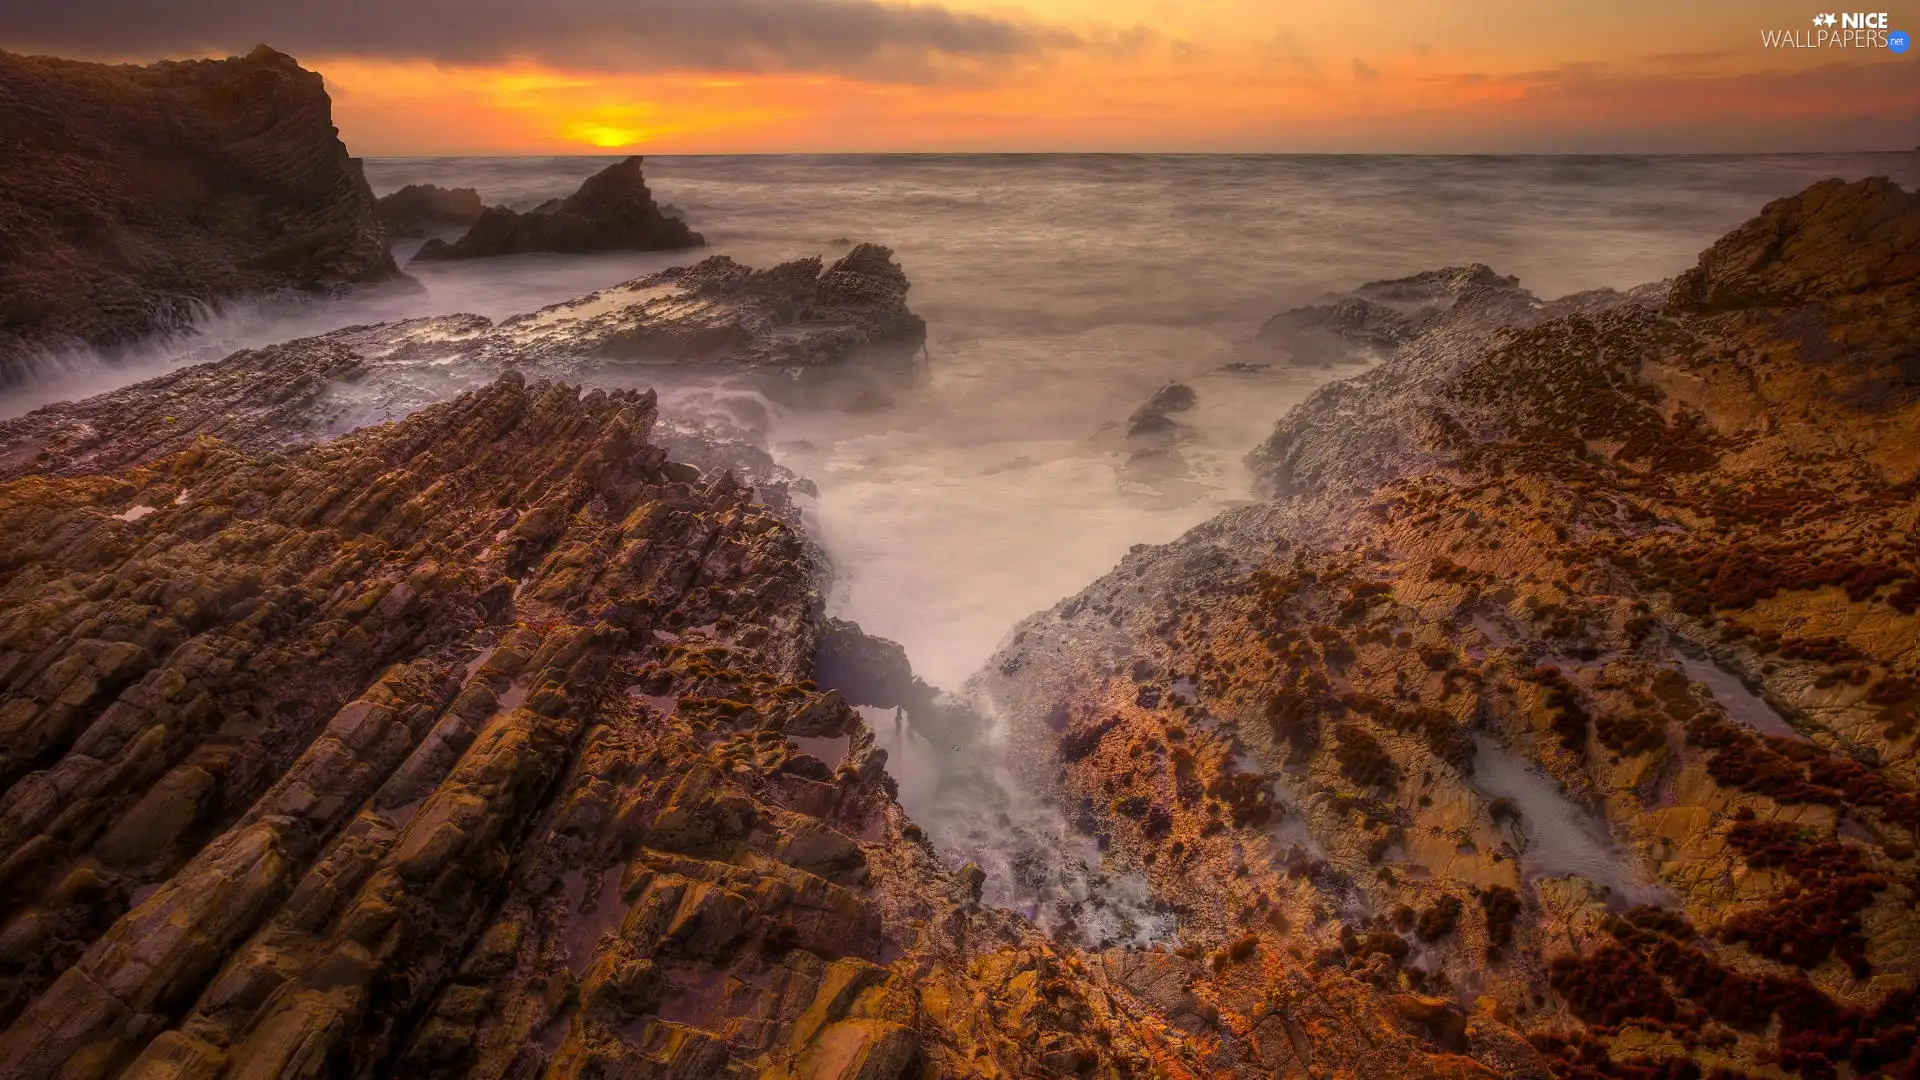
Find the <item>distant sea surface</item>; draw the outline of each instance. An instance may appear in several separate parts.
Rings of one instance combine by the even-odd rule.
[[[758,266],[809,255],[836,256],[841,239],[890,245],[913,282],[910,304],[930,322],[930,362],[926,381],[886,410],[861,416],[777,413],[766,439],[780,459],[820,484],[811,524],[840,567],[833,608],[906,645],[917,667],[935,683],[952,688],[977,668],[1012,622],[1087,585],[1137,542],[1163,542],[1247,495],[1243,456],[1288,408],[1342,369],[1225,374],[1265,318],[1337,288],[1448,265],[1482,261],[1545,297],[1603,286],[1623,288],[1672,276],[1765,203],[1826,177],[1890,176],[1909,189],[1920,183],[1920,153],[1671,157],[1361,157],[994,155],[648,157],[644,171],[659,201],[678,207],[710,243],[707,251],[590,258],[537,256],[413,267],[425,293],[367,296],[331,304],[246,305],[210,318],[186,344],[197,358],[355,323],[462,310],[500,318],[713,253]],[[365,172],[379,194],[418,182],[477,188],[485,201],[525,207],[568,193],[610,157],[368,159]],[[1125,482],[1100,434],[1169,378],[1187,380],[1199,393],[1188,481],[1175,491]],[[0,396],[0,416],[143,378],[179,360],[180,348],[109,367],[78,356],[67,372]]]
[[[684,209],[715,250],[754,264],[818,250],[835,237],[879,241],[898,250],[915,284],[915,303],[931,320],[959,327],[1067,331],[1115,323],[1193,326],[1237,320],[1245,326],[1328,288],[1460,262],[1483,261],[1547,297],[1600,286],[1628,287],[1684,270],[1703,247],[1774,199],[1822,178],[1888,175],[1911,189],[1920,179],[1920,152],[1855,155],[1488,157],[1064,155],[931,155],[648,157],[644,170],[659,200]],[[525,208],[566,193],[613,158],[369,158],[366,173],[378,194],[413,182],[476,187],[485,200]]]

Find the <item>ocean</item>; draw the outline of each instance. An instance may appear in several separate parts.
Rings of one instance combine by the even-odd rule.
[[[905,645],[918,671],[936,685],[958,689],[1017,620],[1084,587],[1138,543],[1163,543],[1248,495],[1242,457],[1296,401],[1355,366],[1229,371],[1267,316],[1363,281],[1478,260],[1547,297],[1603,286],[1622,288],[1671,276],[1764,203],[1826,177],[1889,175],[1908,188],[1920,181],[1920,153],[1883,154],[1678,157],[1353,157],[1022,155],[652,157],[644,168],[658,200],[678,207],[711,244],[708,251],[589,258],[534,256],[413,268],[425,291],[315,303],[246,304],[216,314],[170,346],[112,364],[77,355],[39,381],[0,392],[0,416],[122,385],[186,361],[357,323],[462,310],[500,318],[712,253],[756,265],[838,251],[835,240],[870,240],[891,246],[914,284],[909,303],[930,323],[927,375],[885,408],[857,414],[772,410],[764,439],[775,457],[819,486],[807,522],[837,568],[829,610]],[[367,177],[380,194],[412,182],[476,187],[487,201],[525,207],[569,192],[607,157],[368,159]],[[1167,380],[1185,380],[1199,395],[1180,475],[1142,478],[1122,470],[1112,427]]]

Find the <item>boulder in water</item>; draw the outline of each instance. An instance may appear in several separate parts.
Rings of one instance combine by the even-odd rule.
[[[1163,386],[1130,415],[1127,434],[1130,438],[1172,435],[1180,429],[1180,425],[1172,419],[1172,415],[1192,409],[1197,402],[1197,396],[1191,388],[1182,383],[1174,382]]]
[[[429,184],[411,184],[380,198],[377,203],[380,220],[390,236],[398,238],[423,236],[436,229],[469,228],[478,221],[486,209],[477,191],[472,188],[448,189]]]
[[[1151,416],[1168,416],[1172,414],[1191,410],[1197,403],[1197,394],[1184,383],[1172,382],[1161,387],[1132,414],[1131,421],[1136,422]]]
[[[580,189],[556,206],[521,213],[502,207],[488,208],[459,241],[430,240],[414,258],[426,261],[443,261],[540,252],[582,254],[618,251],[650,251],[704,246],[704,238],[680,220],[664,215],[646,185],[641,170],[642,158],[634,155],[585,180]]]

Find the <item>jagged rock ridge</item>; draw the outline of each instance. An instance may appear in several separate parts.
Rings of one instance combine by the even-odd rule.
[[[651,446],[652,394],[580,392],[509,375],[479,391],[328,443],[253,456],[210,436],[124,472],[0,483],[0,730],[0,1074],[40,1078],[397,1077],[813,1077],[1184,1075],[1214,1009],[1185,990],[1204,966],[1170,954],[1060,950],[1018,917],[981,907],[900,812],[870,734],[842,697],[811,682],[820,601],[802,539],[725,474],[702,475]],[[1439,1077],[1459,1072],[1350,992],[1299,980],[1275,957],[1275,982],[1243,989],[1271,1005],[1230,1056],[1238,1077],[1334,1068]]]
[[[480,219],[486,208],[474,188],[449,189],[430,184],[410,184],[377,199],[377,213],[389,237],[402,238],[420,237],[437,228],[470,228]]]
[[[735,371],[823,367],[912,355],[924,342],[925,324],[905,303],[910,283],[887,249],[863,243],[829,266],[809,258],[758,271],[719,256],[498,323],[468,314],[358,327],[229,356],[79,402],[58,403],[0,423],[0,479],[32,475],[77,475],[110,471],[182,449],[206,433],[254,454],[331,434],[357,420],[399,418],[448,394],[449,380],[482,385],[509,368],[576,378],[613,362],[645,362]],[[423,390],[414,381],[420,371],[437,380]]]
[[[704,238],[677,217],[666,216],[655,202],[641,174],[642,158],[634,155],[588,178],[575,193],[555,205],[521,213],[505,207],[490,207],[481,212],[466,233],[453,243],[435,237],[422,247],[415,258],[422,261],[442,261],[539,252],[586,254],[619,251],[650,251],[704,246]]]
[[[111,348],[192,319],[197,305],[279,288],[325,291],[398,277],[368,186],[336,135],[321,77],[264,45],[242,58],[120,67],[0,52],[0,143],[8,147],[0,186],[0,383],[18,379],[38,352],[80,345]]]

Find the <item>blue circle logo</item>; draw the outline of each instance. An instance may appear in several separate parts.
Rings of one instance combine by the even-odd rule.
[[[1887,39],[1887,48],[1895,54],[1903,54],[1908,50],[1910,43],[1909,35],[1903,31],[1891,31]]]

